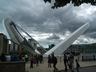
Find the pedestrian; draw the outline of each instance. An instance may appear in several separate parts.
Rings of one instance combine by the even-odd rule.
[[[1,54],[0,58],[2,62],[6,61],[6,57],[5,54]]]
[[[95,55],[93,55],[93,59],[95,62]]]
[[[48,57],[48,69],[50,67],[51,68],[52,59],[50,55]]]
[[[54,71],[55,72],[58,70],[56,66],[57,62],[57,58],[54,56],[54,52],[52,55],[52,60]]]
[[[37,55],[39,54],[35,55],[36,66],[39,66],[39,55]]]
[[[65,52],[64,57],[64,61],[65,71],[67,71],[67,67],[68,63],[67,54]]]
[[[22,61],[22,54],[19,54],[18,56],[20,61]]]
[[[42,54],[38,55],[40,56],[40,63],[44,62],[43,61],[43,55]]]
[[[76,64],[76,72],[81,72],[79,71],[80,65],[77,59],[75,60]]]
[[[30,68],[33,68],[34,58],[33,54],[30,58]]]
[[[69,68],[71,72],[74,72],[73,68],[74,60],[74,56],[72,52],[71,51],[69,58]]]
[[[29,57],[28,56],[26,53],[25,58],[25,62],[27,62]]]

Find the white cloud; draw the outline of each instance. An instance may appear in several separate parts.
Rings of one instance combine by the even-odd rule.
[[[73,44],[87,44],[96,43],[96,39],[84,36],[85,35],[81,35]]]
[[[76,14],[77,18],[80,18],[78,19],[82,18],[86,20],[88,20],[92,21],[92,16],[94,13],[95,11],[96,13],[96,6],[93,6],[89,4],[81,4],[83,5],[79,6],[79,8],[76,7],[73,12]]]
[[[69,4],[66,6],[61,8],[55,9],[51,9],[51,5],[48,3],[44,3],[43,0],[11,0],[13,1],[9,0],[7,1],[5,0],[1,0],[0,3],[1,3],[0,6],[0,20],[5,17],[9,17],[13,20],[18,24],[22,24],[18,26],[20,26],[27,32],[35,39],[41,43],[45,45],[47,44],[56,43],[56,44],[60,42],[60,41],[65,39],[67,37],[74,31],[84,23],[87,21],[90,21],[94,23],[91,23],[90,27],[87,33],[91,32],[91,33],[96,31],[96,23],[95,25],[96,16],[94,15],[96,12],[96,7],[94,6],[92,6],[88,4],[84,4],[78,7],[74,7],[73,5]],[[90,43],[95,42],[95,39],[91,38],[92,35],[88,37],[87,38],[87,34],[86,36],[82,36],[75,42],[73,43]],[[48,40],[48,38],[52,37],[53,35],[54,40],[52,39],[53,40]],[[56,34],[57,39],[54,38],[53,33]],[[0,25],[0,29],[2,28],[1,26],[3,25]],[[22,34],[26,36],[24,37],[28,37],[24,34]],[[4,31],[2,30],[0,30],[0,31]],[[94,35],[95,37],[95,34]]]

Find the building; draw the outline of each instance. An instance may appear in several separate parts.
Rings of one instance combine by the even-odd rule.
[[[82,61],[86,60],[84,61],[89,60],[87,61],[92,60],[96,60],[96,43],[92,43],[94,44],[84,44],[76,45],[72,45],[64,52],[74,52],[76,56],[77,54],[79,59],[80,60],[84,60]]]
[[[7,54],[9,53],[9,41],[6,36],[2,33],[0,33],[0,56],[2,53]]]

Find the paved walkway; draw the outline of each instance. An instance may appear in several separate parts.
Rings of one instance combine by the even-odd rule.
[[[78,70],[81,72],[96,72],[96,65],[94,66],[82,67]],[[63,70],[59,70],[61,71],[57,71],[60,72],[67,72]],[[70,70],[66,71],[69,72],[70,72]],[[76,72],[75,68],[74,71]]]
[[[37,68],[35,64],[33,69],[32,67],[30,70],[30,62],[26,63],[26,72],[53,72],[53,66],[52,68],[48,68],[48,66],[47,59],[44,59],[44,63],[43,64],[39,64],[39,66]],[[79,62],[81,67],[80,70],[80,72],[96,72],[96,61],[87,61],[85,62]],[[64,64],[62,59],[61,63],[59,59],[58,60],[57,68],[60,70],[57,72],[65,72],[64,69]],[[74,67],[75,69],[75,65],[74,63]],[[69,72],[70,72],[70,71],[69,70]]]

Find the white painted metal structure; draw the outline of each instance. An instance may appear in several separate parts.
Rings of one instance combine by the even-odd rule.
[[[40,52],[36,49],[34,47],[33,48],[31,43],[34,42],[32,43],[36,43],[40,45],[36,40],[32,38],[29,34],[17,25],[12,21],[9,19],[5,19],[4,22],[5,27],[12,41],[13,42],[19,45],[20,44],[24,44],[22,45],[26,48],[24,49],[28,51],[31,53],[35,53],[40,54]],[[31,40],[31,42],[27,41],[27,39],[22,36],[18,30],[18,28],[22,30],[23,32],[27,34],[27,36],[29,36]]]
[[[55,55],[57,56],[62,54],[74,41],[83,33],[88,29],[89,25],[89,23],[87,23],[85,24],[79,28],[74,32],[67,38],[59,44],[51,49],[43,55],[45,56],[45,57],[49,55],[54,52]]]
[[[5,19],[4,22],[5,27],[11,39],[14,43],[19,44],[24,41],[24,39],[19,33],[17,29],[15,24],[9,19]]]
[[[31,43],[30,43],[23,37],[22,36],[18,30],[17,27],[20,27],[15,24],[15,23],[8,19],[5,19],[4,22],[6,29],[9,35],[13,42],[17,43],[18,44],[22,43],[23,42],[27,44],[24,46],[28,48],[24,48],[31,53],[41,53],[37,50],[36,50],[33,48],[32,47]],[[45,57],[49,55],[54,52],[55,55],[59,55],[63,53],[76,39],[84,32],[88,29],[89,25],[88,23],[86,24],[85,24],[78,29],[74,32],[67,38],[59,44],[48,51],[44,54]],[[31,36],[29,34],[22,29],[30,38]],[[32,37],[31,39],[33,40],[37,43],[39,42],[35,41]]]

